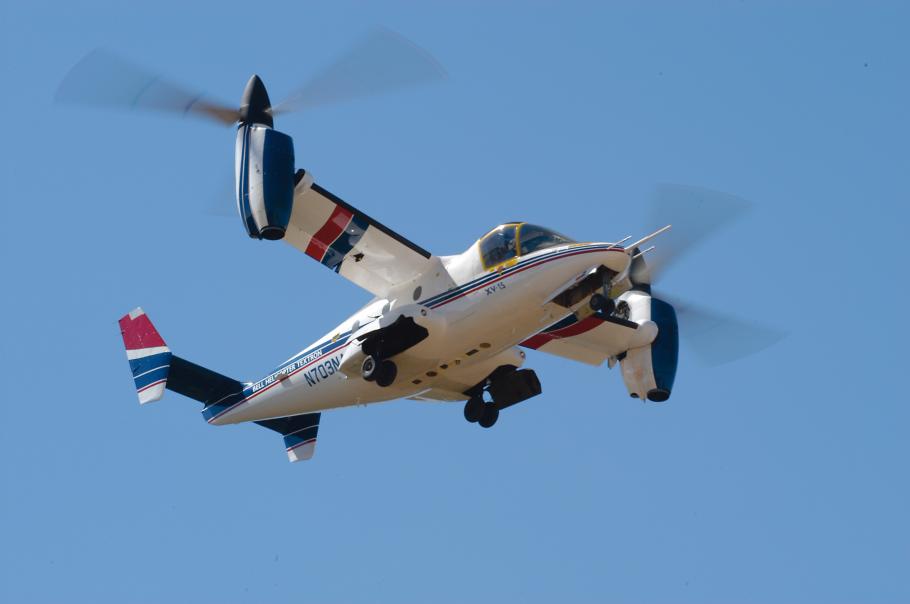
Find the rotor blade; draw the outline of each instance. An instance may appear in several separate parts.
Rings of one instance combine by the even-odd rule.
[[[683,185],[662,184],[658,186],[652,199],[649,227],[654,228],[661,225],[672,224],[672,230],[657,239],[655,252],[648,258],[648,265],[654,275],[666,269],[673,263],[690,251],[696,248],[706,239],[719,230],[727,226],[750,210],[752,203],[730,194],[703,188]]]
[[[387,29],[378,28],[371,31],[343,56],[300,88],[288,98],[272,109],[274,114],[323,105],[329,103],[342,102],[366,96],[445,79],[446,71],[430,53],[398,34]]]
[[[759,323],[737,318],[689,303],[669,298],[678,314],[680,335],[705,365],[714,366],[741,359],[770,347],[787,336],[786,332]]]
[[[88,54],[69,71],[56,91],[55,102],[181,113],[193,113],[226,124],[232,124],[239,119],[238,109],[204,100],[201,93],[189,91],[104,49],[96,49]]]

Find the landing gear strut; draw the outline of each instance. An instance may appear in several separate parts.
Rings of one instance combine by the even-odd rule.
[[[394,362],[387,360],[378,360],[369,354],[364,360],[362,366],[362,377],[367,381],[374,381],[381,387],[387,387],[394,383],[397,373],[397,367]]]

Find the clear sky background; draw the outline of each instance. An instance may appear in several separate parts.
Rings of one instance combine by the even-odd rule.
[[[908,483],[907,270],[910,74],[910,12],[902,2],[571,3],[31,2],[0,3],[3,114],[2,361],[0,600],[8,602],[742,602],[910,602],[910,487]],[[662,291],[791,332],[783,343],[745,360],[707,369],[683,347],[676,388],[668,405],[629,400],[618,372],[530,352],[545,394],[504,412],[491,431],[464,422],[461,406],[403,401],[324,414],[315,459],[289,465],[279,435],[254,426],[210,427],[199,417],[199,404],[171,393],[155,405],[139,408],[115,320],[142,304],[176,353],[239,379],[253,379],[332,328],[369,297],[289,246],[248,240],[238,219],[213,218],[204,211],[231,187],[234,131],[194,120],[54,105],[56,85],[79,58],[99,45],[234,103],[255,71],[279,100],[377,24],[400,32],[435,54],[451,75],[445,83],[281,118],[277,126],[295,137],[298,163],[331,190],[437,254],[459,253],[494,224],[519,218],[544,224],[582,240],[610,240],[646,232],[649,196],[659,183],[680,183],[727,191],[755,202],[753,213],[685,258],[659,285]]]

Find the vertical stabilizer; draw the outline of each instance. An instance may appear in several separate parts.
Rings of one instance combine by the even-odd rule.
[[[163,396],[171,364],[171,353],[142,308],[136,308],[118,321],[138,395],[140,404],[156,401]]]
[[[257,424],[277,432],[283,436],[289,461],[294,462],[311,459],[314,454],[321,413],[312,413],[255,422]]]

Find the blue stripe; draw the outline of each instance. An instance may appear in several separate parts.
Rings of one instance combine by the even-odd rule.
[[[246,388],[242,391],[231,395],[219,402],[208,406],[203,409],[202,414],[205,420],[208,421],[231,408],[242,402],[245,398]]]
[[[131,371],[134,378],[153,369],[163,366],[169,366],[171,357],[171,352],[164,352],[129,360]]]
[[[158,381],[167,379],[169,372],[169,365],[165,365],[138,377],[134,378],[135,383],[137,390]]]
[[[284,437],[284,442],[287,449],[291,449],[317,437],[318,429],[318,422],[316,425],[305,428],[293,434],[288,435]]]
[[[167,379],[169,372],[171,357],[171,352],[164,352],[129,360],[131,371],[134,378],[135,386],[137,390],[141,389],[155,382]]]

